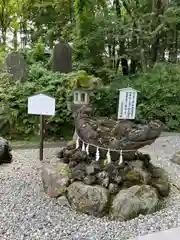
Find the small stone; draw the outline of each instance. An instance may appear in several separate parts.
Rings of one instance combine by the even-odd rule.
[[[119,189],[119,186],[116,184],[110,183],[108,189],[110,194],[114,194],[113,195],[118,193]]]
[[[63,158],[64,154],[64,149],[61,149],[57,154],[58,159],[59,158]]]
[[[57,200],[57,204],[61,206],[70,207],[69,203],[66,197],[64,196],[60,196]]]
[[[92,175],[89,175],[85,177],[83,182],[88,185],[92,185],[95,184],[96,180],[96,176]]]
[[[63,157],[69,159],[70,161],[72,154],[74,154],[75,150],[68,150],[66,147],[63,151]]]
[[[114,176],[113,180],[118,184],[121,184],[123,182],[123,178],[119,175],[115,175],[117,176]]]
[[[180,151],[179,151],[175,153],[170,160],[174,163],[178,164],[179,166],[180,164]]]
[[[143,161],[139,160],[135,160],[137,161],[131,161],[129,162],[129,166],[133,168],[137,168],[141,169],[145,166],[144,165]]]
[[[74,180],[78,180],[82,181],[85,177],[86,175],[86,171],[85,173],[86,169],[86,165],[83,163],[79,163],[77,166],[72,169],[72,177]]]
[[[93,165],[90,165],[86,166],[86,171],[87,175],[91,175],[95,173],[95,169]]]
[[[153,167],[152,172],[151,180],[149,181],[151,181],[151,185],[158,190],[159,194],[163,197],[167,197],[169,195],[170,189],[170,185],[168,177],[166,173],[163,169],[157,167]]]
[[[69,167],[71,168],[75,168],[73,167],[77,166],[77,163],[74,161],[70,161],[69,163]]]
[[[119,171],[118,168],[120,167],[115,165],[116,164],[110,163],[112,164],[108,164],[106,168],[106,170],[112,181],[113,182],[118,183],[116,184],[121,184],[123,180],[122,175]]]
[[[74,161],[78,163],[85,162],[83,161],[87,162],[88,160],[88,156],[86,152],[78,150],[74,150],[76,151],[72,154],[74,155],[71,155],[72,161]]]
[[[99,173],[98,172],[97,177],[98,183],[102,186],[106,188],[108,187],[109,183],[109,176],[107,172],[103,171]]]
[[[131,170],[127,171],[125,178],[125,185],[128,187],[130,187],[134,185],[148,184],[150,180],[150,173],[148,173],[145,169],[141,168],[132,168]]]

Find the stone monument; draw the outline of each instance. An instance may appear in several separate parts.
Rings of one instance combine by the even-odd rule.
[[[13,52],[9,53],[6,59],[6,63],[8,74],[9,72],[12,76],[13,81],[14,80],[18,80],[25,81],[27,78],[28,71],[27,70],[27,64],[25,60],[21,54],[17,52]]]
[[[57,71],[63,73],[67,73],[72,72],[72,50],[69,44],[62,41],[61,42],[55,45],[53,53],[53,58],[52,62],[53,66],[53,71],[55,72]]]

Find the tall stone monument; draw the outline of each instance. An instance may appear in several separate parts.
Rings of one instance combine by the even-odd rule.
[[[14,80],[18,80],[25,81],[27,78],[28,71],[27,70],[27,64],[25,60],[21,54],[17,52],[12,52],[10,53],[9,53],[6,59],[6,63],[7,71],[12,75],[12,79]]]
[[[72,71],[72,49],[68,43],[61,41],[61,42],[55,45],[53,52],[53,58],[52,63],[53,71],[55,72],[68,73]]]

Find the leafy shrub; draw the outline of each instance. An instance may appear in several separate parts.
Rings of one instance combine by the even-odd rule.
[[[53,136],[58,136],[62,135],[65,127],[67,133],[72,131],[72,122],[71,113],[67,110],[66,103],[67,86],[66,81],[63,74],[55,73],[50,72],[43,68],[40,64],[32,65],[32,66],[29,70],[29,77],[28,81],[23,84],[18,82],[12,84],[9,80],[4,78],[0,79],[1,83],[0,94],[0,100],[3,105],[1,108],[1,131],[3,134],[13,138],[15,137],[17,138],[37,135],[38,130],[39,118],[36,116],[31,116],[27,114],[27,103],[28,97],[36,93],[41,92],[46,93],[56,98],[56,116],[47,118],[48,124],[48,135]]]
[[[130,79],[128,78],[118,77],[111,83],[109,87],[103,89],[93,94],[92,102],[96,107],[98,115],[107,116],[112,116],[116,117],[117,113],[118,101],[118,89],[125,87],[132,87],[140,91],[138,94],[138,101],[136,119],[139,121],[148,121],[152,119],[158,119],[165,123],[167,130],[174,131],[180,130],[180,83],[179,85],[180,77],[180,70],[179,65],[173,64],[162,64],[158,63],[148,73],[138,75]]]
[[[55,138],[72,136],[74,126],[71,112],[67,108],[67,101],[73,87],[79,82],[85,83],[84,78],[91,79],[94,83],[95,78],[86,74],[86,72],[73,72],[68,74],[54,73],[44,68],[41,63],[37,63],[30,66],[28,76],[28,81],[24,83],[18,82],[12,83],[9,79],[8,75],[4,75],[0,74],[0,103],[1,101],[0,110],[0,129],[2,134],[11,138],[15,138],[17,139],[31,137],[36,135],[37,137],[39,120],[38,116],[32,116],[27,114],[27,107],[28,97],[37,93],[44,93],[50,95],[56,99],[56,115],[51,117],[46,117],[47,129],[47,135],[50,137],[55,137]]]
[[[94,82],[99,81],[99,79],[88,75],[82,71],[66,74],[54,73],[44,68],[44,67],[41,63],[37,63],[30,66],[29,71],[28,81],[23,84],[19,82],[13,83],[9,80],[9,75],[5,73],[0,73],[0,126],[1,134],[7,137],[12,138],[21,139],[37,136],[38,130],[39,118],[36,116],[27,115],[27,101],[29,96],[41,92],[50,95],[56,99],[56,116],[46,118],[47,126],[47,133],[48,137],[55,137],[55,138],[72,136],[74,126],[71,112],[68,111],[67,106],[67,101],[72,89],[77,83],[82,82],[84,83],[85,78],[90,79]],[[139,121],[145,121],[153,119],[159,119],[165,123],[168,130],[175,131],[180,130],[180,95],[179,97],[180,88],[179,82],[180,76],[180,70],[178,65],[172,64],[157,64],[152,70],[145,74],[136,76],[131,79],[116,75],[116,77],[111,84],[103,88],[94,90],[91,95],[91,100],[93,105],[96,110],[96,114],[102,116],[117,117],[118,98],[119,92],[117,89],[130,86],[140,91],[138,95],[138,102],[136,118]]]

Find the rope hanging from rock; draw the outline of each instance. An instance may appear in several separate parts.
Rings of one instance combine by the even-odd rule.
[[[100,153],[99,149],[101,149],[107,151],[106,158],[107,156],[107,162],[110,163],[111,161],[111,151],[114,152],[119,152],[120,157],[119,158],[119,164],[120,166],[123,162],[123,154],[121,153],[126,152],[132,152],[136,151],[134,149],[132,150],[123,150],[111,149],[97,146],[93,144],[91,144],[84,142],[77,134],[76,145],[76,149],[78,149],[80,145],[80,140],[82,143],[81,151],[82,149],[82,151],[86,151],[86,152],[89,156],[89,146],[92,146],[96,148],[96,161],[99,161],[100,157]]]

